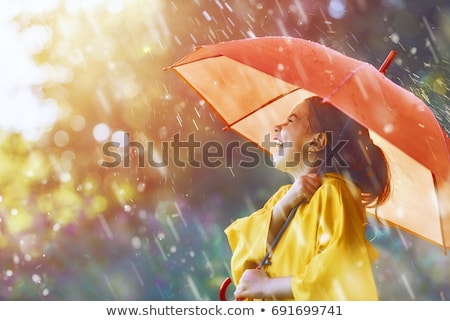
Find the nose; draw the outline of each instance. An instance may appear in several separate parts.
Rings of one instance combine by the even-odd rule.
[[[274,127],[274,132],[276,133],[280,132],[282,128],[286,126],[287,122],[285,122],[280,124],[279,124]]]

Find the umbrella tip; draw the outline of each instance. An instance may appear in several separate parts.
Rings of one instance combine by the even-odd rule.
[[[396,55],[396,51],[395,50],[391,50],[390,52],[383,63],[379,69],[379,71],[383,74],[385,74],[387,70],[392,62]]]

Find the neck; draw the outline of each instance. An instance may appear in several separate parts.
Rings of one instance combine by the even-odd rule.
[[[286,170],[284,171],[288,174],[295,180],[307,174],[312,173],[316,171],[314,168],[305,166],[296,166],[298,167],[284,169]]]

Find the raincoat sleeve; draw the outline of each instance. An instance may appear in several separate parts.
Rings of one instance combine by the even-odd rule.
[[[269,228],[273,207],[289,189],[289,185],[284,185],[265,203],[264,207],[251,214],[250,216],[238,219],[225,229],[225,233],[228,239],[229,244],[233,253],[231,260],[231,267],[233,279],[236,285],[246,269],[256,268],[266,253],[267,248],[266,246]]]
[[[324,184],[316,193],[310,203],[312,212],[318,215],[317,235],[314,253],[300,275],[294,275],[291,282],[292,289],[295,300],[377,300],[378,296],[374,280],[370,256],[376,255],[376,251],[367,241],[365,237],[365,212],[358,198],[356,200],[345,184]]]

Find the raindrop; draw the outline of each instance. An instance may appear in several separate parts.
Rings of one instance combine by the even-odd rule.
[[[65,172],[61,173],[61,174],[59,178],[61,182],[68,182],[70,181],[72,177],[70,173],[68,172]]]
[[[336,19],[340,19],[345,15],[346,9],[346,5],[345,0],[332,0],[329,2],[328,11],[330,15],[330,16]]]
[[[108,239],[111,240],[113,239],[113,234],[110,228],[103,215],[99,215],[99,221]]]
[[[36,274],[33,274],[32,277],[32,281],[37,284],[41,283],[42,280],[40,276]]]
[[[135,274],[139,282],[142,287],[144,286],[144,282],[142,277],[137,268],[134,262],[132,262],[132,267]]]
[[[206,10],[202,12],[203,15],[207,21],[212,21],[212,19],[208,12]]]
[[[107,286],[111,293],[114,298],[114,300],[117,300],[116,294],[113,287],[112,286],[112,285],[107,275],[103,275],[105,282],[107,285]]]
[[[231,6],[226,2],[224,4],[226,8],[227,8],[229,12],[233,12],[233,10]]]
[[[134,236],[131,241],[132,247],[135,249],[140,249],[142,247],[142,243],[139,237],[135,236]]]
[[[181,117],[179,113],[177,113],[176,118],[180,126],[181,128],[182,126],[182,121]]]
[[[157,244],[158,249],[160,252],[160,253],[165,261],[167,261],[167,259],[168,259],[166,254],[165,254],[163,249],[159,238],[157,237],[155,237],[154,239],[156,246]]]
[[[207,255],[204,252],[202,253],[205,260],[205,267],[210,271],[210,275],[211,277],[214,273],[214,270],[213,265],[211,261]]]
[[[406,289],[412,300],[415,300],[415,295],[412,289],[408,279],[405,274],[402,274],[401,277],[402,281],[404,284]]]
[[[137,191],[140,193],[144,192],[146,187],[146,184],[144,182],[140,182],[137,187]]]
[[[388,134],[393,132],[394,128],[393,124],[391,123],[387,123],[389,124],[384,125],[383,129],[385,133],[389,133]]]
[[[192,123],[193,122],[195,127],[198,132],[199,128],[195,120],[196,119],[192,119]]]
[[[168,133],[168,130],[166,126],[162,126],[159,130],[159,137],[162,139],[166,138]]]
[[[221,3],[217,0],[215,0],[216,5],[222,10],[224,9],[224,8]]]
[[[49,295],[50,293],[49,289],[47,288],[46,288],[42,290],[42,296],[44,296],[44,297]]]
[[[279,72],[280,70],[280,72],[285,70],[285,66],[284,65],[280,63],[281,64],[278,64],[277,69]]]
[[[188,288],[190,288],[192,292],[193,296],[195,299],[196,300],[203,300],[200,295],[200,292],[195,283],[190,275],[186,275],[186,281]]]
[[[55,232],[60,230],[61,226],[59,223],[55,223],[53,226],[52,230],[55,231]]]
[[[398,44],[400,40],[400,38],[398,34],[394,32],[390,35],[390,37],[391,41],[396,44]]]
[[[436,35],[435,37],[433,30],[432,32],[432,28],[431,28],[427,18],[425,17],[427,16],[423,16],[423,21],[428,32],[433,42],[437,41],[436,40]]]

